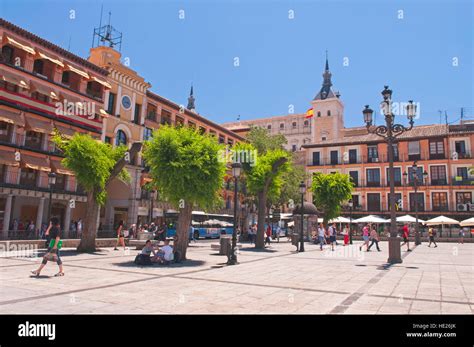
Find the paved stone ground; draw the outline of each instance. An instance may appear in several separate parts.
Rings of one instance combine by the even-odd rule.
[[[211,250],[211,242],[202,240],[192,244],[188,252],[189,262],[168,266],[139,267],[132,264],[137,250],[126,252],[106,248],[95,254],[76,254],[73,250],[64,249],[63,254],[66,276],[58,278],[52,276],[57,270],[56,264],[49,263],[40,278],[29,277],[29,272],[39,265],[41,258],[0,257],[0,313],[9,314],[65,313],[129,313],[136,314],[155,313],[229,314],[234,313],[365,314],[449,314],[472,314],[474,310],[474,244],[457,244],[439,243],[439,248],[428,248],[426,243],[409,252],[402,251],[404,263],[386,267],[387,243],[381,242],[382,252],[359,252],[358,243],[351,247],[338,246],[336,251],[320,251],[317,245],[307,244],[305,253],[295,253],[295,247],[286,242],[274,243],[264,251],[255,251],[249,244],[244,244],[239,255],[239,266],[225,266],[226,258]]]

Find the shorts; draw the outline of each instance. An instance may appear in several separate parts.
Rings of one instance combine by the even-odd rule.
[[[429,236],[429,238],[430,242],[434,242],[434,236]]]
[[[409,239],[408,238],[404,236],[403,239],[405,243],[409,241]]]
[[[366,242],[370,241],[369,240],[369,236],[363,236],[363,240]]]
[[[332,242],[336,242],[336,236],[330,236],[330,240],[331,244]]]

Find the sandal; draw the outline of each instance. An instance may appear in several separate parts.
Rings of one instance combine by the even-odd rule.
[[[53,276],[57,277],[61,277],[65,275],[65,273],[63,272],[59,272]]]
[[[37,277],[41,276],[40,275],[40,272],[39,272],[35,270],[30,272],[32,273],[30,274],[32,274]]]

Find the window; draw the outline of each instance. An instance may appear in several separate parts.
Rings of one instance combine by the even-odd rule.
[[[267,129],[270,130],[271,130],[272,127],[270,123],[268,126],[267,124]]]
[[[14,63],[13,54],[14,56],[14,51],[12,47],[7,46],[3,46],[2,49],[2,54],[4,61],[10,64],[12,64]]]
[[[145,128],[144,131],[144,139],[145,141],[151,139],[153,130],[150,128]]]
[[[127,137],[124,131],[120,130],[118,130],[116,134],[115,144],[116,146],[125,145],[127,144]]]
[[[184,118],[177,116],[176,117],[176,126],[183,126],[185,121]],[[214,134],[215,136],[215,131]],[[211,132],[212,134],[212,131]]]
[[[35,187],[36,185],[38,171],[28,168],[23,168],[21,169],[20,178],[20,184],[24,186],[31,187]]]
[[[421,159],[420,150],[420,142],[418,141],[411,141],[409,142],[408,143],[408,154],[409,160],[417,160]]]
[[[297,124],[298,123],[294,122],[292,124],[293,129],[296,129],[297,128]]]
[[[306,119],[304,122],[304,127],[308,127],[309,125],[309,123]]]
[[[284,129],[284,123],[280,123],[280,129]]]
[[[368,203],[367,210],[370,211],[379,212],[381,208],[380,203],[380,194],[378,193],[368,193],[367,196]]]
[[[37,74],[43,75],[44,65],[44,63],[42,59],[38,59],[34,61],[33,72]]]
[[[293,144],[292,147],[292,152],[296,152],[297,148],[297,145]]]
[[[447,185],[446,168],[443,164],[443,166],[431,166],[430,170],[431,172],[431,184],[434,185]]]
[[[353,209],[354,207],[354,209],[359,207],[360,206],[359,195],[352,195]]]
[[[462,141],[455,141],[455,152],[456,152],[459,159],[468,158],[469,158],[469,156],[466,150],[466,143],[463,139]]]
[[[113,93],[109,93],[109,97],[108,101],[107,112],[108,113],[112,115],[116,114],[115,113],[116,96],[117,95]]]
[[[355,149],[350,149],[349,152],[349,163],[352,164],[357,163],[357,150]]]
[[[403,205],[402,194],[400,193],[396,193],[394,194],[395,198],[395,205],[396,211],[403,211]],[[387,210],[390,210],[390,199],[391,195],[392,194],[388,193],[387,198]]]
[[[32,149],[36,149],[40,150],[42,146],[42,134],[38,132],[32,131],[28,131],[26,132],[25,143],[25,147],[31,148]]]
[[[458,167],[457,170],[457,176],[462,178],[464,180],[468,179],[468,168],[466,167]]]
[[[459,204],[467,204],[472,203],[472,193],[470,192],[457,192],[456,195],[456,203]]]
[[[0,88],[2,88],[8,91],[10,91],[16,93],[18,92],[18,86],[12,83],[6,82],[8,81],[0,80]]]
[[[61,83],[65,85],[69,85],[70,77],[70,71],[64,71],[62,75]]]
[[[319,110],[317,113],[317,117],[321,117],[321,113]]]
[[[0,122],[0,141],[3,142],[9,142],[10,138],[10,131],[11,127],[9,123],[1,121]]]
[[[329,109],[327,112],[327,116],[331,116],[331,112]]]
[[[55,190],[64,191],[66,188],[66,179],[65,175],[56,173],[56,179],[54,187]]]
[[[162,109],[161,114],[161,123],[162,125],[166,124],[170,125],[172,124],[171,119],[171,112],[164,109]],[[195,124],[191,122],[188,122],[188,125],[191,127],[195,127]]]
[[[230,147],[234,146],[233,145],[233,140],[232,139],[228,139],[228,142],[227,142]]]
[[[313,152],[312,155],[312,165],[320,165],[320,152]]]
[[[411,193],[409,194],[410,198],[410,211],[415,211],[416,209],[416,204],[418,207],[418,211],[421,212],[425,210],[424,197],[424,193],[416,193]]]
[[[349,171],[349,174],[350,178],[354,185],[354,187],[358,187],[359,183],[359,172],[357,171]]]
[[[224,144],[225,142],[225,137],[221,135],[219,135],[219,142],[220,144]]]
[[[141,106],[140,104],[135,104],[134,118],[133,123],[138,124],[139,126],[140,122]]]
[[[437,193],[432,193],[432,211],[447,211],[448,209],[447,193],[443,192],[439,192]]]
[[[107,136],[105,136],[105,143],[110,144],[112,143],[112,141],[111,137]]]
[[[367,186],[370,187],[376,187],[380,186],[380,169],[376,168],[378,169],[367,169],[366,174],[367,172]]]
[[[327,137],[326,139],[326,136],[322,136],[322,141],[326,141]]]
[[[367,147],[368,151],[368,162],[378,162],[378,148],[375,144],[375,146],[369,146]]]
[[[331,165],[337,165],[338,163],[338,151],[336,150],[332,150],[334,151],[330,151],[330,161]]]
[[[409,166],[408,169],[408,182],[411,186],[412,185],[414,184],[415,171],[414,173],[412,166]],[[416,173],[418,181],[418,185],[422,184],[423,180],[424,182],[423,171],[423,167],[419,166],[417,167],[417,171]]]
[[[401,172],[401,168],[394,168],[394,182],[395,186],[401,186],[401,181],[402,183],[401,176],[402,178]],[[390,183],[390,177],[389,168],[386,169],[387,185],[391,184]]]
[[[393,144],[393,151],[394,161],[399,161],[399,157],[398,144]]]
[[[442,140],[432,140],[429,142],[430,154],[430,159],[444,159],[444,141]]]
[[[47,95],[40,93],[36,91],[35,91],[31,93],[31,97],[36,100],[46,103],[49,103],[49,97]]]
[[[379,186],[380,184],[380,170],[378,169],[368,169],[366,170],[367,186]]]

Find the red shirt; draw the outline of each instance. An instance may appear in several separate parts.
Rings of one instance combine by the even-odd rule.
[[[409,232],[408,227],[406,224],[403,228],[403,233],[404,237],[408,237]]]
[[[268,226],[266,233],[267,236],[270,237],[272,233],[271,230],[270,226],[269,228]]]

